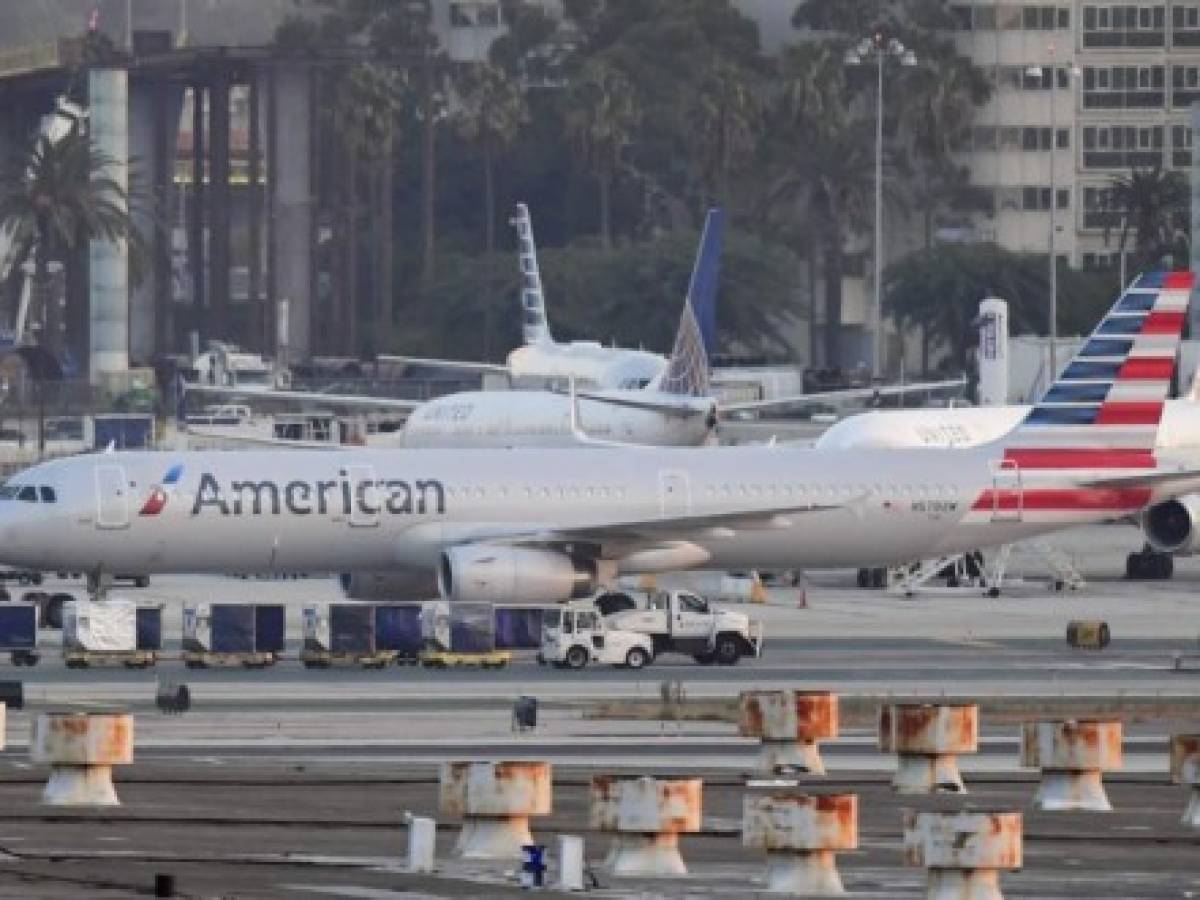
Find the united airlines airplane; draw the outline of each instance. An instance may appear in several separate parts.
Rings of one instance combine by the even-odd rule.
[[[1121,517],[1200,486],[1200,468],[1156,456],[1155,442],[1193,282],[1190,272],[1144,275],[1118,301],[1046,396],[1002,440],[976,448],[820,451],[790,447],[664,448],[602,447],[588,453],[556,449],[159,452],[112,452],[43,463],[17,475],[0,490],[0,561],[33,569],[85,571],[97,577],[116,572],[392,571],[412,576],[415,593],[436,581],[448,599],[552,601],[585,595],[624,572],[648,573],[694,568],[871,567],[996,545],[1064,528]]]

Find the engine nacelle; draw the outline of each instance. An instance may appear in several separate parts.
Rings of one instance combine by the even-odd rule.
[[[438,586],[441,594],[446,600],[502,603],[527,602],[547,603],[587,597],[597,591],[598,583],[595,565],[552,550],[468,545],[446,549],[442,554],[438,569]]]
[[[1150,506],[1142,515],[1142,525],[1147,541],[1154,550],[1179,556],[1188,556],[1200,551],[1200,495],[1190,494]]]
[[[433,572],[426,570],[403,570],[399,571],[342,573],[339,577],[340,584],[347,599],[369,601],[421,601],[434,599],[438,592],[437,580]]]

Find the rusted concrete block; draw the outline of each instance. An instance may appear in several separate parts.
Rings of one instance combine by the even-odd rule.
[[[1173,734],[1170,744],[1170,772],[1173,783],[1190,785],[1189,801],[1181,820],[1182,824],[1195,828],[1200,828],[1200,734]]]
[[[647,876],[685,875],[687,870],[678,848],[678,836],[682,833],[694,833],[700,831],[703,783],[701,779],[677,779],[667,780],[651,778],[620,779],[609,776],[594,776],[590,786],[589,820],[592,829],[615,834],[615,843],[605,864],[614,875]]]
[[[43,804],[65,806],[111,806],[120,805],[112,780],[112,766],[132,764],[133,755],[133,718],[131,714],[108,712],[46,712],[34,719],[30,748],[32,762],[51,765],[51,773],[43,793]]]
[[[903,846],[906,864],[927,869],[927,900],[1003,900],[999,885],[999,872],[1006,870],[1016,870],[1022,868],[1023,848],[1023,830],[1021,813],[1008,811],[978,812],[922,812],[904,811]]]
[[[895,703],[880,705],[878,719],[878,746],[884,752],[896,752],[899,764],[891,785],[900,793],[923,794],[938,792],[965,793],[966,789],[958,769],[957,758],[959,754],[976,752],[978,747],[978,707],[974,704]]]
[[[813,795],[790,793],[745,797],[743,808],[743,845],[767,852],[766,890],[797,896],[824,896],[843,893],[844,889],[836,865],[835,853],[857,848],[857,797],[853,794]]]
[[[1033,804],[1040,809],[1052,811],[1080,810],[1093,811],[1112,811],[1103,785],[1102,772],[1117,771],[1122,767],[1122,724],[1120,720],[1086,720],[1056,720],[1024,723],[1022,729],[1021,766],[1041,769],[1042,779]]]
[[[759,760],[759,770],[768,774],[790,771],[800,771],[824,776],[825,769],[819,750],[819,741],[837,738],[838,732],[838,697],[830,691],[780,691],[750,691],[741,693],[739,699],[739,733],[744,736],[760,737],[762,744]]]
[[[443,762],[440,771],[439,805],[442,813],[463,818],[463,826],[455,850],[456,855],[472,859],[520,859],[522,845],[533,843],[529,823],[530,817],[548,815],[552,810],[552,776],[550,763],[535,761],[503,761],[499,762]]]

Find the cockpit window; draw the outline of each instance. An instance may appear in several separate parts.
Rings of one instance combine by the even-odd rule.
[[[20,489],[17,495],[17,499],[27,502],[37,502],[38,498],[36,488],[30,484],[21,488]]]
[[[40,486],[39,490],[41,502],[46,503],[56,503],[56,492],[52,487],[46,486]]]

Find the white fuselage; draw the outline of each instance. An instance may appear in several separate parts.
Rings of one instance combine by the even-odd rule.
[[[550,391],[524,391],[462,392],[431,400],[416,408],[405,424],[400,441],[407,447],[577,447],[580,442],[572,427],[571,397]],[[696,446],[704,441],[709,431],[704,410],[712,402],[702,403],[695,398],[671,397],[651,392],[633,390],[603,392],[614,399],[676,401],[681,412],[688,410],[691,415],[679,415],[584,398],[578,398],[578,424],[585,435],[595,440],[661,446]]]
[[[846,418],[827,429],[814,444],[815,448],[828,451],[876,448],[896,449],[926,447],[955,448],[975,447],[997,440],[1009,432],[1028,414],[1030,407],[1010,405],[997,407],[963,407],[951,408],[871,411]],[[1192,400],[1179,399],[1165,402],[1155,448],[1170,451],[1200,449],[1200,405]]]
[[[442,549],[463,543],[516,542],[553,545],[565,531],[586,536],[566,540],[598,545],[619,571],[884,565],[1011,541],[1075,524],[1109,519],[1149,500],[1152,491],[1093,491],[1079,509],[1039,511],[1032,501],[997,514],[983,498],[994,488],[1008,490],[992,472],[1001,449],[992,445],[970,450],[865,450],[830,453],[786,447],[671,448],[601,448],[586,453],[570,450],[328,450],[103,453],[47,462],[20,473],[8,483],[52,488],[55,502],[0,501],[0,562],[38,569],[139,573],[432,570]],[[1031,498],[1040,486],[1072,489],[1076,484],[1061,472],[1024,472],[1022,489]],[[694,519],[656,532],[655,521]]]
[[[566,343],[547,341],[522,345],[509,353],[507,363],[511,377],[517,381],[549,382],[564,385],[573,378],[580,387],[603,389],[634,389],[648,386],[665,370],[667,363],[665,356],[645,351],[603,346],[595,342],[581,341]]]

